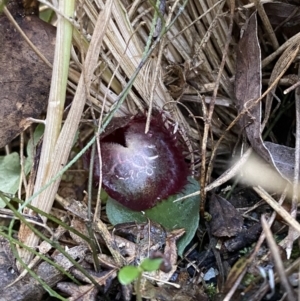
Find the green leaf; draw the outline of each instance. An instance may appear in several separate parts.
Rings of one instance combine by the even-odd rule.
[[[144,271],[148,272],[152,272],[158,270],[163,260],[162,258],[158,258],[154,259],[147,258],[145,259],[144,259],[140,266]]]
[[[7,1],[8,0],[0,0],[0,13],[2,13],[5,5],[6,5]]]
[[[46,22],[49,23],[51,22],[51,18],[52,19],[54,14],[55,14],[53,10],[49,8],[50,9],[45,9],[42,11],[40,11],[39,15],[40,19],[41,19]]]
[[[29,140],[27,144],[27,156],[28,156],[25,161],[25,174],[27,175],[30,171],[33,163],[34,155],[34,149],[37,145],[44,132],[45,127],[44,124],[39,124],[36,128],[34,132],[33,137],[30,139]]]
[[[27,144],[27,156],[33,160],[34,152],[34,147],[36,147],[41,137],[44,133],[45,128],[44,124],[39,124],[36,128],[34,132],[33,137],[30,139],[29,140]]]
[[[17,191],[19,186],[20,178],[20,173],[21,171],[19,154],[15,152],[8,155],[0,157],[0,191],[11,194],[15,194]],[[5,207],[5,203],[1,198],[0,200],[0,208],[4,208]]]
[[[141,271],[138,267],[134,266],[126,266],[122,268],[121,268],[118,274],[118,278],[119,282],[123,285],[127,285],[134,281],[138,277],[141,272]]]
[[[20,180],[21,171],[20,162],[20,158],[18,153],[12,153],[5,156],[0,156],[0,191],[14,195],[18,191]],[[44,131],[44,125],[39,125],[36,129],[33,136],[33,143],[31,139],[30,139],[27,145],[27,150],[28,158],[25,159],[25,165],[24,167],[26,176],[28,174],[31,168],[33,160],[33,146],[36,146],[40,138]],[[5,202],[0,198],[0,208],[5,208]]]
[[[198,183],[194,178],[189,178],[187,184],[182,192],[177,195],[169,197],[168,199],[161,202],[151,209],[145,211],[145,213],[133,211],[123,206],[109,197],[107,201],[106,212],[110,222],[114,225],[129,222],[146,222],[148,218],[153,221],[160,224],[168,230],[171,230],[180,228],[184,228],[186,232],[184,236],[177,242],[179,256],[182,256],[185,248],[193,238],[197,229],[199,222],[199,213],[200,199],[199,195],[174,203],[173,201],[183,196],[199,191],[200,188]]]

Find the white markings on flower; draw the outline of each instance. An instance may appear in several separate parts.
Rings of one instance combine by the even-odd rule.
[[[174,126],[173,133],[174,134],[176,134],[178,130],[179,126],[178,122],[176,122]]]
[[[154,160],[158,158],[158,155],[150,157],[148,157],[148,160]]]
[[[143,179],[145,180],[145,177],[152,177],[156,168],[155,160],[159,159],[159,155],[154,155],[153,151],[157,147],[154,145],[143,145],[138,152],[133,154],[123,153],[117,155],[117,163],[112,166],[111,170],[116,177],[121,180],[125,181],[130,179],[135,181]]]

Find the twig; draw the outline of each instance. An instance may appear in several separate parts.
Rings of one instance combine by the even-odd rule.
[[[276,36],[270,22],[268,17],[261,2],[261,0],[254,0],[254,2],[259,14],[264,25],[271,42],[274,49],[276,50],[279,48],[279,44],[277,40]]]
[[[33,50],[41,59],[48,67],[52,68],[52,65],[47,59],[38,49],[30,40],[24,32],[20,27],[8,10],[5,5],[3,11],[6,16],[12,23],[28,44]]]
[[[262,215],[261,219],[263,230],[265,233],[266,239],[268,243],[274,262],[276,269],[281,281],[281,283],[285,289],[287,293],[287,295],[288,301],[296,301],[296,296],[291,285],[288,280],[285,271],[283,263],[280,256],[280,251],[274,239],[265,217]]]
[[[287,224],[291,226],[300,233],[300,224],[280,205],[262,188],[258,186],[253,188],[258,194],[258,195],[262,198],[279,214]]]

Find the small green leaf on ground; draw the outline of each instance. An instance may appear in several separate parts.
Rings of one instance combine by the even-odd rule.
[[[144,259],[140,266],[144,271],[148,272],[152,272],[158,270],[163,260],[162,258],[158,258],[154,259],[147,258],[145,259]]]
[[[27,144],[27,154],[28,158],[32,158],[30,159],[33,160],[34,152],[34,147],[36,147],[40,139],[44,133],[45,126],[43,124],[39,124],[36,128],[34,132],[33,137],[30,139],[29,140]]]
[[[15,152],[5,156],[0,156],[0,191],[11,194],[15,194],[18,191],[20,180],[21,171],[19,154]],[[39,125],[36,129],[34,133],[33,138],[28,141],[27,148],[27,152],[28,156],[25,160],[25,174],[27,175],[30,171],[32,165],[33,159],[33,149],[37,144],[44,131],[44,125]],[[5,202],[0,199],[0,208],[5,208]]]
[[[20,178],[20,174],[21,170],[20,165],[20,161],[19,154],[14,152],[8,155],[0,157],[0,191],[11,194],[15,194],[17,191],[19,186]],[[1,198],[0,200],[0,208],[4,208],[5,207],[5,203]]]
[[[123,285],[127,285],[134,281],[138,277],[141,272],[141,271],[138,267],[134,266],[126,266],[122,268],[121,268],[118,274],[118,278],[119,282]]]
[[[147,218],[155,222],[160,224],[165,228],[170,231],[175,229],[184,228],[186,232],[184,236],[180,238],[177,245],[178,247],[178,253],[181,257],[185,248],[193,238],[197,229],[199,222],[199,213],[200,199],[199,195],[188,198],[178,202],[173,203],[176,199],[198,191],[200,188],[198,183],[194,178],[189,178],[187,184],[182,192],[167,199],[159,203],[154,207],[145,211],[145,213],[133,211],[128,209],[109,197],[107,201],[106,210],[109,221],[114,225],[129,222],[139,222],[137,223],[147,222]]]
[[[39,124],[36,128],[34,132],[33,137],[30,139],[29,140],[27,144],[27,156],[28,156],[25,161],[25,172],[26,176],[30,171],[33,163],[35,152],[34,148],[35,148],[40,140],[40,139],[44,133],[45,126],[43,124]]]

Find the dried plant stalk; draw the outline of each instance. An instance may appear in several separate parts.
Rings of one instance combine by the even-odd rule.
[[[94,71],[94,67],[97,63],[99,53],[101,48],[101,44],[106,31],[106,26],[110,18],[110,16],[112,1],[108,1],[104,11],[99,15],[96,26],[95,33],[93,36],[87,55],[85,62],[86,66],[86,73],[81,75],[73,103],[66,121],[60,134],[51,157],[51,165],[48,165],[46,171],[46,175],[42,184],[44,185],[52,179],[62,168],[66,164],[78,127],[85,103],[86,93],[90,88],[85,86],[86,81],[90,83]],[[38,207],[48,213],[52,207],[59,184],[59,179],[36,197],[33,202],[34,206]],[[38,244],[39,239],[34,233],[27,233],[24,238],[24,242],[26,245],[35,246]],[[21,252],[23,260],[28,263],[33,256],[27,252]]]

